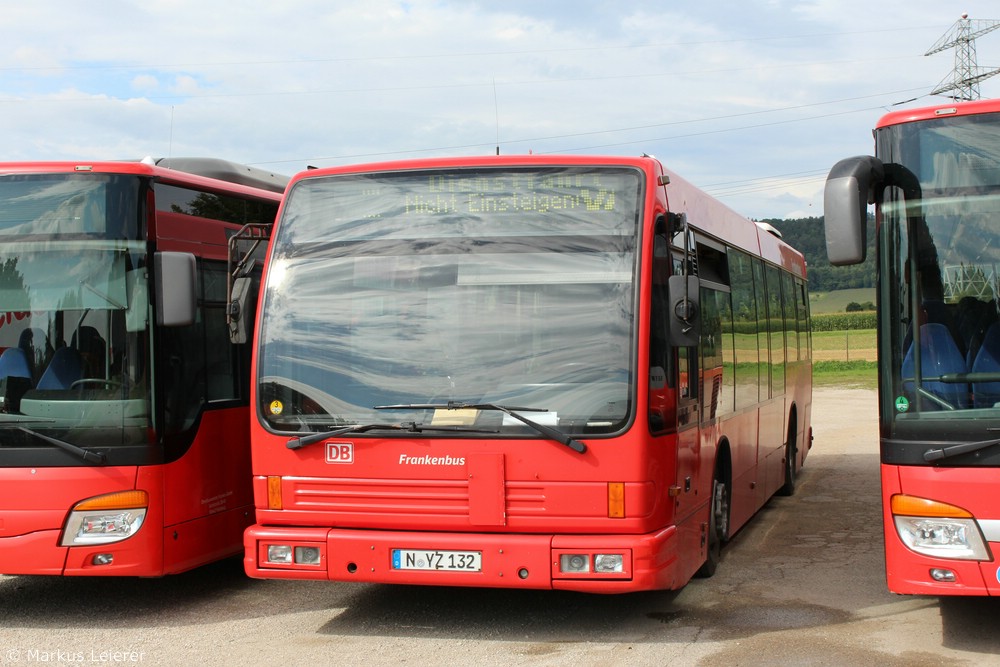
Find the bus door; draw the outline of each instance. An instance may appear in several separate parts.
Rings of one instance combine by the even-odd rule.
[[[675,525],[684,532],[683,520],[691,516],[697,505],[696,482],[699,454],[698,348],[696,336],[678,336],[677,315],[673,306],[676,295],[671,294],[671,287],[683,274],[681,256],[675,249],[684,243],[677,232],[678,222],[671,219],[670,228],[666,217],[661,217],[657,223],[652,262],[651,298],[649,426],[654,448],[668,448],[673,451],[662,452],[663,457],[675,462],[673,475],[662,482],[669,491]],[[702,538],[696,525],[687,533],[682,533],[681,541],[690,540],[694,545]]]
[[[698,477],[701,466],[700,445],[700,403],[699,398],[700,380],[698,347],[680,347],[676,349],[677,387],[677,470],[676,485],[679,490],[676,507],[677,524],[679,524],[695,510],[699,504],[705,500],[698,492]]]
[[[701,372],[698,327],[688,326],[691,330],[688,336],[673,336],[677,394],[677,451],[676,486],[679,490],[676,506],[676,524],[680,524],[695,511],[705,498],[699,495],[698,475],[701,466],[700,445],[700,404]],[[687,226],[687,216],[682,214],[679,219],[683,241],[678,244],[675,235],[675,245],[680,245],[684,252],[673,254],[672,280],[675,286],[684,284],[683,289],[674,288],[670,297],[673,321],[671,327],[680,327],[677,301],[698,303],[700,289],[695,254],[694,234]],[[696,305],[692,313],[700,323],[701,318]]]

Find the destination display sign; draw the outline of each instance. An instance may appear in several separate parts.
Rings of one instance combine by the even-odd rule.
[[[641,203],[643,174],[631,167],[555,167],[547,166],[461,169],[428,169],[339,175],[302,180],[289,194],[281,233],[300,243],[381,239],[461,237],[564,235],[634,235]],[[299,218],[310,221],[306,227],[297,226]]]

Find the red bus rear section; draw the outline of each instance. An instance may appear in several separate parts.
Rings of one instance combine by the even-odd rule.
[[[0,455],[0,575],[162,576],[241,553],[243,531],[253,520],[248,418],[249,348],[229,343],[225,310],[230,241],[246,224],[273,224],[286,178],[216,159],[178,158],[129,162],[0,163]]]
[[[791,493],[811,442],[811,356],[804,260],[773,233],[737,215],[649,158],[506,156],[405,162],[314,170],[293,177],[268,251],[255,347],[251,431],[255,524],[245,532],[245,567],[252,577],[433,585],[555,589],[605,593],[682,588],[694,575],[714,572],[724,543],[777,492]]]

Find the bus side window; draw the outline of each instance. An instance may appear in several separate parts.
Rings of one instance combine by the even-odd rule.
[[[203,287],[202,304],[202,312],[206,349],[206,360],[207,400],[212,401],[232,400],[242,398],[240,388],[237,353],[247,346],[236,346],[230,343],[229,332],[225,314],[227,276],[225,264],[205,261],[202,266],[201,279]]]

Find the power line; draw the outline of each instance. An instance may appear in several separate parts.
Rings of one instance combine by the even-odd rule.
[[[799,173],[803,174],[790,179],[787,175],[777,175],[760,177],[743,181],[733,181],[734,184],[742,184],[726,188],[718,188],[707,185],[699,186],[705,191],[715,197],[728,197],[788,188],[798,185],[807,185],[813,183],[819,184],[824,182],[828,174],[828,170],[824,169]]]
[[[395,93],[413,91],[449,90],[480,88],[508,88],[518,86],[544,85],[549,87],[553,84],[666,78],[750,71],[767,71],[792,68],[856,64],[870,65],[895,60],[909,60],[914,56],[895,56],[871,60],[845,60],[797,62],[767,66],[752,66],[737,68],[723,68],[696,70],[675,70],[668,72],[627,74],[618,72],[608,75],[515,80],[506,81],[498,80],[445,84],[411,84],[403,86],[391,86],[282,90],[221,93],[186,93],[170,95],[146,95],[136,99],[154,101],[189,99],[237,98],[242,97],[280,97],[367,93]],[[59,96],[43,98],[26,99],[12,98],[0,99],[0,102],[62,103],[68,101],[106,101],[104,97],[84,96]]]
[[[497,56],[514,56],[605,51],[615,51],[652,48],[658,49],[707,45],[750,43],[769,41],[812,40],[823,37],[849,36],[926,30],[934,26],[915,26],[884,29],[838,32],[825,32],[806,34],[784,34],[754,37],[667,42],[663,41],[634,44],[516,50],[477,51],[461,53],[446,53],[358,56],[329,58],[309,58],[274,60],[184,62],[177,63],[95,64],[28,66],[12,66],[0,67],[0,72],[9,71],[37,72],[48,71],[113,70],[125,70],[148,69],[152,70],[185,69],[196,67],[231,67],[337,63],[344,63],[465,58]]]
[[[561,139],[567,139],[652,129],[739,118],[888,96],[893,96],[926,89],[926,87],[885,92],[871,95],[764,110],[627,127],[517,139],[504,139],[504,145],[533,144]],[[577,152],[618,146],[635,145],[726,132],[730,132],[795,122],[802,122],[836,116],[882,109],[883,105],[839,112],[773,122],[732,127],[657,138],[648,138],[548,151],[544,153]],[[309,163],[364,158],[374,158],[397,155],[440,152],[481,148],[488,144],[479,143],[405,149],[366,153],[253,162],[254,166],[293,163]]]

